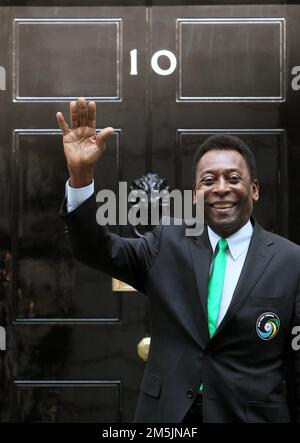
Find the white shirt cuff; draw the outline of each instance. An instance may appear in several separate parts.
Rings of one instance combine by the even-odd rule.
[[[65,194],[67,201],[67,211],[70,212],[74,210],[78,207],[94,193],[94,179],[91,184],[85,187],[79,188],[75,188],[71,187],[68,180],[66,183],[65,190]]]

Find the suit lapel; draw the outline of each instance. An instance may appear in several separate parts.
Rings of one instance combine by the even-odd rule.
[[[196,281],[204,315],[205,319],[205,339],[209,340],[208,322],[207,313],[207,294],[209,274],[210,266],[212,255],[212,250],[208,236],[207,229],[205,227],[203,234],[200,236],[190,237],[189,242],[192,258]]]
[[[245,261],[245,262],[236,287],[229,307],[213,338],[223,330],[223,329],[233,317],[234,315],[246,300],[254,288],[256,284],[264,272],[271,260],[274,254],[274,248],[272,248],[273,240],[270,240],[267,232],[265,231],[255,222],[254,230]]]

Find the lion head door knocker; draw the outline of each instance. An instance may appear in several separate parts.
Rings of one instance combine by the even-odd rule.
[[[136,224],[131,223],[134,234],[138,237],[142,237],[149,231],[150,231],[158,224],[163,212],[165,206],[169,206],[169,199],[165,197],[169,194],[170,190],[171,189],[165,178],[161,178],[157,173],[148,173],[136,179],[130,184],[129,204],[136,215],[137,213],[138,215]]]

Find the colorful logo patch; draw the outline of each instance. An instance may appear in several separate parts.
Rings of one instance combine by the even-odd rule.
[[[256,326],[256,330],[259,337],[263,340],[270,340],[276,336],[279,330],[280,326],[280,322],[279,317],[275,314],[271,312],[267,312],[260,315],[260,316],[257,321]]]

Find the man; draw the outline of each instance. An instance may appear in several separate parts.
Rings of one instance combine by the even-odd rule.
[[[138,422],[289,422],[290,418],[284,386],[284,372],[287,354],[291,351],[292,327],[300,324],[300,248],[286,239],[265,231],[251,216],[254,202],[258,201],[259,191],[253,154],[241,140],[231,136],[212,137],[200,147],[195,156],[194,167],[195,188],[204,191],[206,227],[202,235],[191,237],[185,236],[185,226],[158,226],[143,239],[125,239],[111,233],[96,223],[96,205],[93,187],[93,167],[105,148],[105,140],[114,130],[108,127],[96,135],[96,105],[82,99],[71,103],[71,130],[60,112],[56,115],[63,134],[64,148],[71,179],[66,187],[66,199],[60,213],[68,229],[75,258],[128,283],[149,296],[152,321],[151,346],[142,382],[135,418]],[[296,383],[297,419],[300,422],[300,352],[293,352],[292,360]]]

